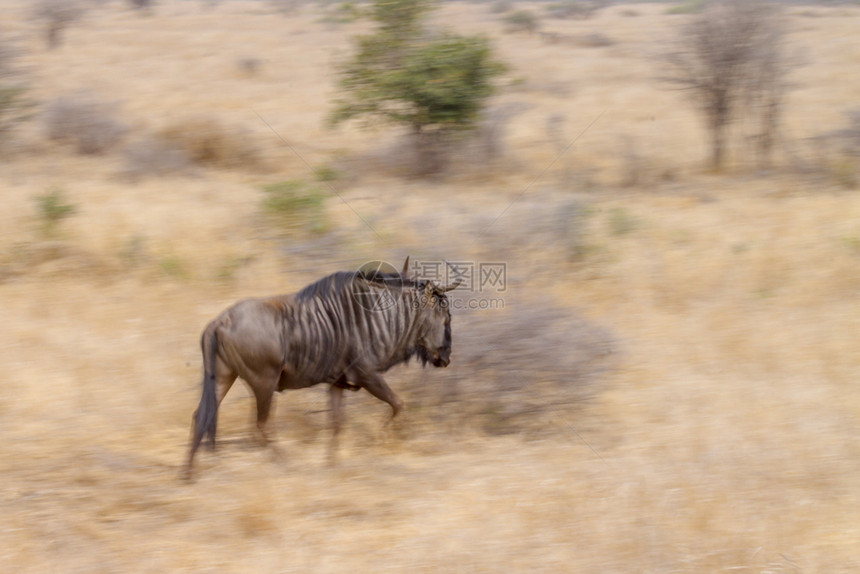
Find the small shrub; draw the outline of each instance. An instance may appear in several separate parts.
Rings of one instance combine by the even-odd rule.
[[[513,7],[513,2],[510,0],[495,0],[491,5],[490,9],[491,13],[498,14],[502,14],[510,12]]]
[[[155,4],[154,0],[128,0],[128,1],[132,8],[142,11],[151,10]]]
[[[477,144],[477,150],[484,160],[493,160],[504,156],[506,152],[505,141],[506,133],[510,122],[513,118],[529,109],[530,105],[522,102],[512,102],[505,104],[491,106],[484,111],[482,118],[468,143]],[[472,163],[472,158],[469,158],[468,162]]]
[[[189,277],[189,273],[184,262],[176,254],[170,254],[162,257],[159,261],[158,265],[160,270],[166,275],[175,279],[185,279]]]
[[[301,0],[269,0],[269,3],[273,10],[281,14],[286,15],[294,13],[301,5]]]
[[[246,76],[250,77],[258,74],[262,65],[262,61],[260,58],[252,57],[242,57],[237,62],[237,68]]]
[[[614,45],[615,42],[608,36],[600,32],[593,32],[577,37],[577,44],[582,47],[593,48],[606,47]]]
[[[562,19],[578,19],[582,20],[591,18],[595,15],[596,11],[608,4],[607,0],[564,0],[564,1],[551,4],[547,7],[548,13],[551,17]]]
[[[54,235],[60,222],[68,218],[77,212],[77,208],[72,204],[67,202],[64,191],[59,188],[53,188],[45,193],[34,198],[37,210],[37,216],[41,224],[43,232],[47,235]]]
[[[615,236],[621,236],[629,234],[637,228],[639,223],[636,218],[629,213],[626,209],[619,207],[611,209],[609,216],[609,224],[610,232]]]
[[[850,189],[856,189],[860,183],[860,109],[847,111],[848,127],[831,134],[837,143],[836,159],[831,160],[832,166],[831,170],[837,182],[843,187]]]
[[[848,127],[835,133],[835,135],[841,140],[842,147],[846,154],[853,156],[860,159],[860,109],[854,109],[845,113],[848,119]]]
[[[533,33],[537,31],[540,25],[538,17],[532,11],[524,10],[518,10],[504,17],[507,31],[512,32],[524,32]]]
[[[289,180],[264,186],[263,210],[271,221],[286,231],[320,233],[326,229],[324,213],[325,196],[318,186],[309,185],[299,180]]]
[[[123,163],[122,174],[132,179],[136,179],[146,176],[159,176],[183,171],[189,167],[190,161],[185,153],[168,142],[157,138],[149,138],[134,142],[125,147],[123,151]]]
[[[128,129],[116,119],[116,106],[89,95],[76,95],[57,98],[48,105],[45,117],[48,137],[53,140],[72,144],[77,152],[83,154],[101,154],[106,152],[118,142]]]
[[[632,187],[642,185],[646,183],[646,165],[633,140],[629,135],[622,139],[622,143],[619,147],[620,151],[618,155],[621,162],[621,180],[620,185],[623,187]]]
[[[706,6],[707,0],[687,0],[666,10],[666,14],[674,15],[697,14],[702,12]]]
[[[236,276],[240,269],[251,261],[251,257],[233,257],[225,260],[215,270],[214,276],[217,281],[224,283],[231,283],[236,280]]]
[[[82,18],[85,12],[84,4],[76,0],[37,0],[32,9],[33,17],[41,22],[44,27],[45,40],[49,49],[54,49],[61,45],[63,32],[72,23]]]
[[[594,394],[599,376],[611,366],[610,360],[616,346],[615,338],[609,331],[583,317],[575,311],[542,301],[518,301],[507,297],[504,310],[463,313],[457,316],[454,337],[454,359],[447,369],[433,372],[434,385],[422,385],[420,379],[409,393],[420,402],[446,403],[444,408],[434,409],[440,417],[452,417],[477,426],[489,434],[503,434],[521,432],[544,432],[553,426],[553,411],[571,411]]]
[[[257,148],[246,133],[238,129],[225,126],[213,118],[190,118],[171,125],[160,132],[159,136],[174,148],[183,152],[192,162],[208,166],[227,168],[248,168],[259,167],[260,157]]]
[[[831,166],[831,173],[834,180],[842,187],[846,189],[856,189],[860,180],[860,171],[858,167],[856,159],[846,156],[834,160]]]
[[[324,164],[316,167],[314,170],[314,176],[317,182],[328,183],[337,180],[340,176],[339,170],[328,164]]]
[[[322,20],[328,23],[336,23],[341,24],[354,22],[360,19],[363,14],[361,9],[353,2],[345,1],[337,4],[327,10]]]
[[[123,265],[130,268],[138,266],[148,259],[146,237],[138,234],[135,234],[126,239],[119,251],[119,258]]]

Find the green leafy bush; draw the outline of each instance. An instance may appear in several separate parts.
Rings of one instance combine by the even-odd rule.
[[[353,58],[340,66],[340,95],[330,119],[332,125],[355,118],[376,119],[408,127],[415,136],[416,149],[434,153],[437,147],[427,145],[428,141],[436,141],[446,133],[474,127],[487,99],[494,91],[492,79],[503,71],[503,66],[494,60],[489,41],[482,36],[464,36],[448,32],[429,33],[422,28],[422,18],[432,5],[425,0],[377,0],[369,12],[378,25],[376,33],[357,38],[357,52]]]
[[[264,196],[262,206],[265,213],[271,222],[286,231],[320,233],[326,230],[325,213],[325,195],[319,187],[307,184],[300,180],[288,180],[268,185],[263,187]]]
[[[41,223],[42,229],[47,235],[53,235],[56,231],[57,227],[61,221],[76,213],[77,209],[73,204],[67,202],[64,191],[59,188],[53,188],[45,193],[34,198],[37,210],[37,217]]]

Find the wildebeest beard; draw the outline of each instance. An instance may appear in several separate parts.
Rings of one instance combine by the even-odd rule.
[[[419,346],[415,349],[415,353],[422,364],[422,368],[426,367],[427,362],[434,363],[432,356],[429,353],[423,346]]]
[[[423,369],[429,363],[438,368],[447,366],[450,359],[450,353],[452,342],[452,338],[450,322],[445,324],[445,334],[444,332],[445,344],[443,354],[440,354],[439,358],[434,359],[431,353],[429,353],[425,347],[418,345],[409,352],[406,361],[408,363],[412,356],[417,356],[421,363]]]

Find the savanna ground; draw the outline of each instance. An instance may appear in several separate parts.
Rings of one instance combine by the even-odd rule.
[[[703,172],[707,151],[699,119],[684,96],[659,81],[661,57],[684,15],[667,15],[665,4],[616,5],[587,20],[544,20],[543,27],[569,41],[506,32],[502,17],[485,4],[448,4],[433,17],[466,33],[488,33],[510,69],[492,106],[511,111],[499,158],[464,156],[445,176],[429,181],[400,175],[396,129],[325,128],[334,88],[334,66],[367,23],[330,21],[323,7],[306,5],[281,15],[262,2],[163,2],[144,16],[117,2],[103,3],[68,29],[61,47],[47,51],[25,3],[4,3],[0,26],[18,42],[36,101],[84,91],[112,103],[126,130],[122,141],[102,155],[78,155],[67,143],[47,141],[42,116],[24,125],[0,164],[0,312],[0,563],[5,572],[165,572],[175,571],[420,572],[856,572],[860,567],[860,349],[860,203],[851,159],[822,152],[821,136],[842,129],[860,90],[860,8],[791,7],[789,42],[804,64],[794,71],[781,150],[774,169],[760,173],[738,146],[730,169],[719,175]],[[236,298],[295,290],[323,275],[377,258],[399,263],[405,255],[432,260],[507,262],[508,286],[504,311],[455,311],[453,359],[483,360],[484,368],[459,373],[399,367],[387,377],[411,407],[393,428],[382,428],[387,407],[362,393],[348,395],[340,464],[327,465],[326,390],[312,389],[279,395],[276,422],[284,459],[256,447],[250,437],[252,400],[238,383],[221,408],[218,451],[200,453],[196,482],[179,481],[201,370],[197,337],[208,320]],[[242,148],[240,165],[187,165],[154,176],[133,152],[160,133],[190,134],[212,120],[231,133],[221,146]],[[327,194],[317,230],[282,229],[262,209],[263,185],[294,179],[314,182]],[[529,328],[519,306],[570,311],[576,330],[605,333],[612,356],[566,378],[545,363],[576,352],[577,333]],[[54,188],[77,211],[52,225],[36,198]],[[539,337],[534,357],[509,351],[522,327],[523,337]],[[497,389],[493,378],[509,372],[522,379]],[[478,322],[496,338],[468,336]],[[604,34],[600,47],[583,39]]]

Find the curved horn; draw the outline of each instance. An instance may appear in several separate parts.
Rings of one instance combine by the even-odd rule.
[[[440,288],[442,292],[446,292],[454,290],[460,285],[463,283],[463,278],[459,277],[451,284]]]
[[[464,282],[461,271],[457,267],[453,265],[449,262],[444,259],[442,260],[453,270],[456,275],[456,277],[452,284],[441,288],[442,292],[446,292],[454,290]]]
[[[405,276],[406,275],[408,275],[409,261],[410,257],[408,255],[405,260],[401,274]]]

